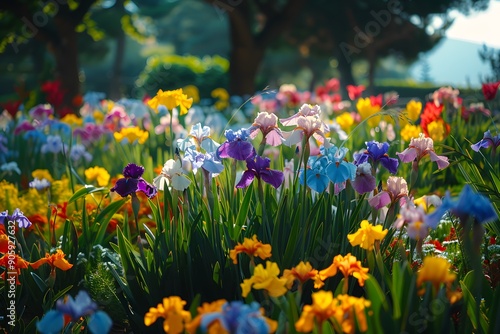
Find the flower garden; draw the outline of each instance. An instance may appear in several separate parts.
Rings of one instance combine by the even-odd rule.
[[[464,94],[448,86],[429,93],[425,100],[399,96],[393,92],[371,97],[362,87],[347,86],[348,96],[342,96],[338,80],[332,79],[312,92],[300,92],[292,85],[282,85],[278,91],[263,91],[244,101],[218,88],[209,103],[199,100],[196,86],[163,91],[143,100],[108,100],[96,93],[86,93],[77,114],[63,113],[51,104],[19,104],[7,106],[0,117],[0,306],[0,329],[7,333],[420,333],[498,333],[500,312],[500,228],[498,216],[500,204],[500,165],[496,151],[500,143],[497,126],[500,103],[496,94],[500,83],[484,84],[482,90]]]

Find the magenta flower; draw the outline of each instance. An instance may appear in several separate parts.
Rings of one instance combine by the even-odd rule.
[[[234,131],[230,129],[225,131],[225,135],[227,139],[217,150],[217,153],[220,158],[233,158],[237,160],[245,160],[252,159],[256,154],[255,150],[253,146],[248,140],[250,133],[248,129],[243,128],[237,131]]]
[[[400,153],[396,153],[401,161],[405,163],[410,162],[416,161],[417,163],[424,157],[428,155],[432,162],[436,162],[439,169],[444,169],[449,165],[448,158],[444,156],[439,156],[434,152],[433,142],[432,138],[426,137],[421,133],[418,138],[412,138],[410,142],[409,147]]]
[[[249,186],[255,178],[261,179],[262,180],[276,188],[277,188],[282,184],[284,180],[284,176],[282,172],[275,170],[270,169],[270,159],[266,157],[255,156],[255,161],[254,158],[246,159],[247,169],[243,174],[240,180],[236,186],[238,188],[244,188]]]
[[[21,133],[22,133],[34,130],[36,129],[29,121],[25,120],[26,121],[22,121],[14,130],[14,134],[17,135]]]
[[[272,146],[279,146],[284,139],[281,131],[277,125],[278,117],[274,114],[266,112],[259,112],[252,125],[249,129],[251,138],[255,138],[260,130],[267,143]]]
[[[52,115],[54,114],[54,110],[50,104],[40,104],[30,109],[29,114],[32,118],[39,121],[43,121],[47,119]]]
[[[129,195],[135,195],[136,192],[142,192],[150,198],[154,197],[157,192],[157,188],[146,181],[142,178],[144,171],[144,167],[131,163],[130,163],[124,168],[123,173],[124,177],[116,181],[115,186],[110,190],[113,192],[117,192],[120,196],[125,197]]]
[[[401,200],[401,206],[406,202],[406,198],[408,195],[408,188],[407,183],[403,177],[390,176],[387,181],[387,190],[380,192],[368,200],[369,204],[375,209],[379,209],[389,204],[393,204]]]

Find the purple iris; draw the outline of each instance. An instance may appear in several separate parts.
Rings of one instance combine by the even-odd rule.
[[[66,295],[63,299],[59,299],[56,303],[56,309],[48,311],[44,316],[37,324],[38,331],[42,333],[56,333],[61,331],[64,327],[64,317],[67,316],[71,317],[71,321],[76,321],[82,317],[90,316],[87,322],[91,333],[108,333],[112,326],[112,319],[103,311],[98,310],[98,306],[85,291],[80,291],[74,299],[70,295]]]
[[[255,177],[264,181],[277,188],[281,185],[284,180],[284,176],[282,172],[275,170],[270,170],[270,159],[266,157],[255,156],[255,160],[252,158],[246,160],[247,169],[243,174],[240,180],[236,186],[238,188],[244,188],[249,186]]]
[[[225,131],[225,136],[227,140],[218,148],[217,153],[220,158],[233,158],[237,160],[244,160],[251,159],[257,154],[253,146],[248,140],[250,136],[249,130],[243,128],[239,130],[235,131],[230,129]]]
[[[390,145],[386,142],[382,143],[375,141],[369,141],[371,142],[366,142],[367,148],[363,153],[354,153],[354,164],[359,165],[366,162],[370,159],[374,165],[379,162],[392,174],[396,174],[399,162],[396,158],[390,158],[387,154]]]
[[[124,177],[116,181],[115,186],[110,191],[116,192],[123,197],[133,194],[140,191],[147,195],[150,199],[156,195],[157,191],[156,187],[150,184],[142,178],[144,171],[144,167],[131,163],[130,163],[124,168],[123,173]]]
[[[497,134],[497,136],[492,136],[490,130],[489,130],[484,133],[483,139],[478,142],[478,143],[471,145],[471,147],[474,151],[478,152],[481,148],[487,148],[491,146],[495,149],[500,145],[500,138]]]
[[[476,222],[480,224],[487,223],[498,219],[497,213],[489,199],[485,196],[474,192],[470,185],[465,185],[457,199],[453,200],[448,192],[444,198],[441,206],[440,206],[427,217],[427,224],[432,228],[436,228],[444,214],[448,211],[464,222],[469,217],[473,216]]]
[[[6,222],[12,221],[17,222],[19,227],[22,228],[29,228],[32,224],[26,216],[21,212],[19,208],[16,208],[12,214],[13,215],[8,215],[8,210],[1,212],[0,213],[0,224],[1,224],[5,225],[5,221],[8,221]]]

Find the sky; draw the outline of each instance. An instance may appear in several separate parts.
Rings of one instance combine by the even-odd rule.
[[[435,83],[441,85],[451,85],[457,87],[479,87],[491,73],[489,65],[480,61],[479,52],[484,44],[491,48],[500,49],[500,0],[492,0],[487,11],[472,13],[467,16],[457,13],[453,13],[456,18],[452,26],[447,30],[445,39],[433,49],[420,57],[421,60],[416,62],[410,69],[411,75],[418,81],[422,80],[424,68],[428,65],[431,80]]]
[[[500,1],[496,0],[490,2],[489,8],[486,11],[477,13],[471,13],[468,17],[454,12],[456,18],[452,26],[448,29],[446,34],[448,38],[450,38],[482,44],[486,43],[488,47],[500,48]]]

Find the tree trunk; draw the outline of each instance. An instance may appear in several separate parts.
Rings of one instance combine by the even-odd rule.
[[[230,80],[230,93],[241,96],[254,94],[256,90],[255,81],[264,54],[264,50],[250,47],[233,47],[230,56],[230,66],[229,70]]]
[[[341,87],[345,90],[347,85],[356,85],[356,83],[354,77],[352,73],[352,62],[348,61],[344,55],[343,56],[342,52],[338,51],[337,53],[338,69],[340,73],[341,78],[340,79],[341,83]]]
[[[77,33],[75,30],[75,26],[65,20],[57,20],[56,23],[60,39],[57,44],[52,44],[51,49],[55,57],[56,65],[56,76],[61,82],[61,88],[64,92],[64,98],[61,107],[67,107],[74,111],[76,110],[72,100],[80,93],[80,84],[78,58]]]
[[[113,100],[119,100],[122,96],[122,84],[121,77],[122,67],[125,51],[125,46],[126,42],[125,33],[122,31],[117,38],[116,43],[115,60],[112,69],[112,73],[110,83],[109,94],[109,98]]]

